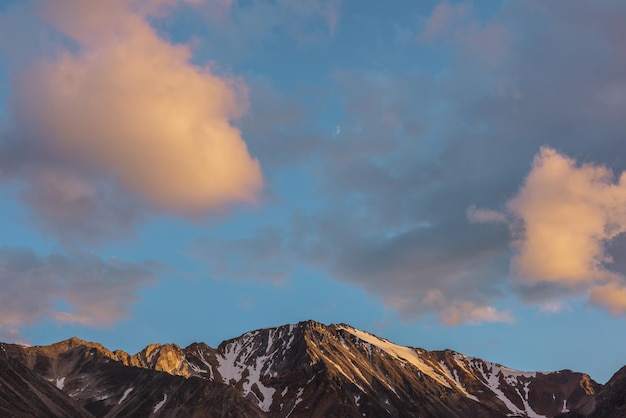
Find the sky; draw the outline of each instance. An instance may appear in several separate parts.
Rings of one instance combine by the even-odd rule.
[[[0,0],[0,341],[44,345],[75,336],[134,353],[153,342],[187,345],[198,340],[213,346],[250,330],[312,319],[324,323],[345,323],[400,344],[434,350],[447,348],[522,370],[573,370],[585,372],[602,384],[626,362],[626,158],[626,3],[620,0],[487,1],[263,0]]]

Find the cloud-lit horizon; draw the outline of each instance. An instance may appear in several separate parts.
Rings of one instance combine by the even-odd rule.
[[[29,0],[0,2],[0,191],[4,232],[0,244],[0,283],[4,289],[0,337],[33,343],[49,342],[77,333],[135,347],[162,339],[180,343],[229,337],[253,328],[312,319],[329,322],[347,322],[403,344],[455,349],[518,368],[573,368],[603,379],[626,362],[615,349],[596,365],[581,359],[590,342],[569,348],[565,355],[540,357],[579,326],[598,329],[597,344],[607,344],[626,317],[626,149],[624,119],[626,106],[626,48],[623,43],[626,6],[617,0],[595,3],[580,0],[545,2],[405,1],[386,7],[374,1],[354,3],[337,0],[117,0],[102,2]],[[546,334],[546,346],[522,353],[511,336],[526,337]],[[177,325],[189,318],[217,317],[220,323]]]

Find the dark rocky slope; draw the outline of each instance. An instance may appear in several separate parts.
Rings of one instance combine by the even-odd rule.
[[[43,379],[20,362],[10,358],[2,347],[0,351],[0,416],[17,418],[46,417],[93,417],[90,413],[80,407],[67,395]]]

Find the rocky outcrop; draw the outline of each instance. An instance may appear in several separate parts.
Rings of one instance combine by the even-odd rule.
[[[610,380],[606,383],[598,393],[592,409],[588,411],[573,411],[558,416],[564,418],[605,418],[626,417],[626,365],[612,376]]]
[[[597,402],[597,406],[593,414],[593,418],[626,417],[626,365],[611,377],[598,395]]]
[[[115,358],[122,362],[124,365],[152,369],[165,372],[174,375],[189,377],[190,375],[183,350],[176,344],[152,344],[147,346],[144,350],[132,356],[125,352],[120,350],[114,352]]]
[[[79,406],[68,396],[56,387],[43,379],[36,373],[31,370],[22,363],[8,356],[4,344],[0,344],[0,416],[17,418],[46,417],[68,417],[87,418],[93,416],[88,412]]]

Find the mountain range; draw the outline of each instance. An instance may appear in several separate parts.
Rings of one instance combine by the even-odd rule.
[[[19,417],[362,417],[439,417],[446,418],[485,417],[626,417],[626,367],[617,372],[605,385],[598,384],[586,374],[567,370],[552,372],[524,372],[449,350],[433,351],[401,346],[345,324],[325,325],[311,320],[300,323],[256,330],[223,342],[216,349],[202,343],[193,343],[184,349],[174,344],[152,344],[133,356],[121,350],[111,351],[100,344],[73,338],[47,346],[28,346],[0,343],[0,416]]]

